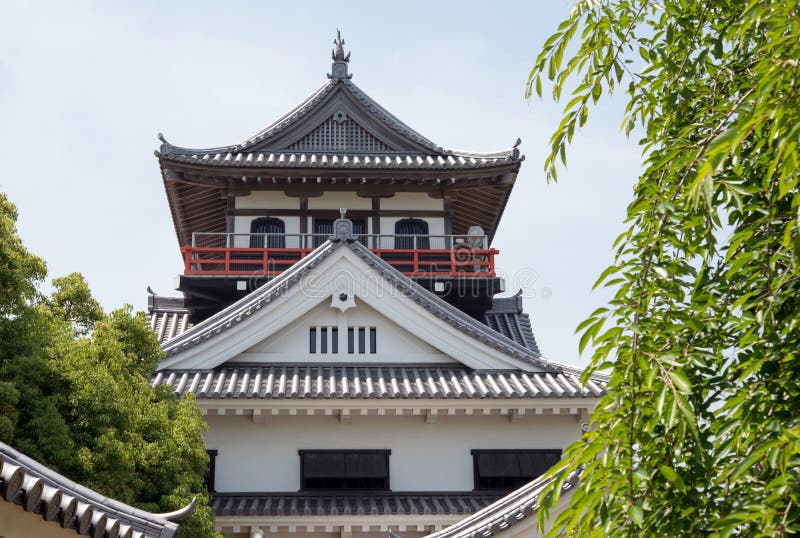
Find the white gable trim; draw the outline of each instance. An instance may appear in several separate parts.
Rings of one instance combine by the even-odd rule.
[[[452,358],[473,369],[519,369],[527,371],[543,370],[528,362],[514,357],[473,337],[432,313],[385,278],[351,248],[337,248],[344,243],[322,245],[316,254],[319,263],[298,264],[292,268],[302,272],[299,277],[291,269],[285,273],[284,279],[277,279],[265,286],[274,287],[283,285],[282,292],[266,303],[253,306],[257,311],[235,323],[228,321],[229,327],[203,333],[208,323],[199,324],[182,336],[182,341],[203,337],[205,340],[188,347],[171,350],[168,357],[158,365],[158,369],[209,369],[223,364],[296,320],[323,301],[330,301],[331,295],[345,292],[353,294],[357,303],[363,301],[392,321]],[[238,303],[217,315],[223,319],[236,309]],[[258,289],[240,303],[259,293]],[[299,279],[292,285],[293,278]],[[212,322],[217,316],[206,321]]]

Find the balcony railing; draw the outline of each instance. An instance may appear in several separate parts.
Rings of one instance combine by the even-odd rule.
[[[259,275],[276,276],[311,252],[328,239],[329,234],[264,234],[204,233],[192,233],[192,244],[182,247],[185,275]],[[500,251],[488,248],[488,237],[484,235],[387,235],[366,234],[357,236],[358,240],[378,256],[404,274],[417,277],[448,276],[495,277],[494,256]]]

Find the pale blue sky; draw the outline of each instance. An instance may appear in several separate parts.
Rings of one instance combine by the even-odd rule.
[[[0,2],[0,156],[4,165],[0,186],[20,209],[19,229],[28,247],[48,261],[51,277],[80,270],[107,310],[128,302],[143,310],[146,304],[146,286],[168,295],[182,265],[154,151],[160,131],[174,144],[201,147],[236,143],[263,127],[324,82],[336,27],[341,29],[350,51],[353,81],[397,116],[440,145],[464,149],[489,150],[508,148],[520,136],[526,158],[494,244],[502,252],[496,261],[511,293],[522,286],[543,354],[561,362],[584,364],[587,357],[579,358],[574,327],[605,298],[590,287],[611,258],[611,242],[621,230],[624,213],[639,166],[639,149],[620,133],[621,105],[611,100],[590,116],[590,127],[580,133],[558,184],[546,184],[542,170],[548,139],[559,118],[560,106],[549,100],[526,102],[523,97],[524,84],[537,50],[572,6],[568,1],[472,2],[170,2]]]

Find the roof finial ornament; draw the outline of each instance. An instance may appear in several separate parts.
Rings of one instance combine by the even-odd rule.
[[[344,79],[351,79],[353,75],[348,73],[348,67],[350,56],[349,51],[345,56],[344,48],[345,42],[341,37],[341,32],[337,28],[337,37],[333,42],[335,46],[332,52],[332,59],[333,61],[331,73],[328,74],[328,78],[337,80]]]

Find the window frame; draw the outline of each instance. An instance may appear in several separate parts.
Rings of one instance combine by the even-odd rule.
[[[391,478],[390,461],[391,449],[299,449],[298,454],[300,458],[300,485],[299,492],[357,492],[361,491],[378,492],[391,492]],[[385,488],[344,487],[345,488],[310,488],[306,485],[305,468],[305,460],[304,456],[308,454],[340,455],[344,456],[356,454],[379,454],[384,456],[384,461],[386,470],[385,481]]]
[[[276,217],[270,217],[267,216],[254,218],[250,222],[249,248],[286,248],[286,224],[284,220]],[[266,227],[276,226],[280,231],[257,232],[253,229],[260,225]]]
[[[214,449],[207,449],[206,452],[209,457],[209,460],[207,469],[208,479],[204,476],[204,483],[209,493],[216,492],[215,485],[215,476],[216,458],[218,454],[218,450]]]
[[[410,249],[425,250],[430,249],[430,225],[427,220],[414,217],[400,218],[394,224],[394,249]],[[415,229],[410,233],[402,233],[402,226],[408,226]]]
[[[473,449],[470,451],[473,461],[473,491],[480,492],[502,492],[507,493],[522,486],[513,487],[513,489],[480,487],[480,477],[478,462],[478,456],[485,454],[550,454],[557,453],[559,461],[563,456],[563,449],[557,448],[548,448],[546,449],[541,448],[537,449]],[[537,478],[545,473],[543,473],[527,479],[527,483]]]

